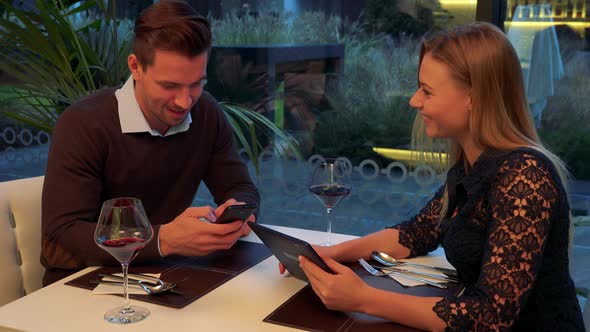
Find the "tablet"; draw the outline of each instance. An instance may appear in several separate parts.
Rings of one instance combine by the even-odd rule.
[[[296,238],[277,231],[259,224],[250,222],[248,225],[277,258],[293,276],[304,281],[308,281],[307,277],[299,265],[298,256],[304,256],[325,271],[329,273],[333,273],[332,271],[320,257],[310,244],[305,241]]]

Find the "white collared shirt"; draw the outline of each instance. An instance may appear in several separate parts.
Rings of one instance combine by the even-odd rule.
[[[118,112],[122,133],[133,133],[148,132],[153,136],[157,136],[166,137],[178,133],[187,131],[192,120],[191,114],[189,112],[182,123],[169,128],[167,132],[164,135],[157,130],[151,128],[137,102],[134,91],[134,81],[131,75],[130,77],[123,86],[115,91],[115,95],[118,103]]]

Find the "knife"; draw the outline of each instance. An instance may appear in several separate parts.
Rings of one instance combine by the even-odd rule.
[[[391,271],[415,275],[428,277],[433,278],[439,280],[455,283],[458,283],[458,280],[455,278],[447,275],[443,276],[429,273],[425,272],[421,272],[409,270],[407,270],[400,268],[395,267],[379,266],[374,266],[372,267],[378,268],[385,272]]]
[[[454,278],[458,278],[458,274],[456,270],[452,269],[444,268],[436,266],[433,266],[415,263],[404,261],[399,261],[400,263],[399,267],[400,266],[406,265],[415,267],[423,269],[429,269],[435,271],[440,272],[450,277]]]

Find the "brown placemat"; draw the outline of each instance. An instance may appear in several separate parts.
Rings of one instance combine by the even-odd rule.
[[[314,293],[310,285],[307,285],[265,318],[265,322],[316,332],[362,332],[400,331],[407,332],[419,330],[384,320],[376,317],[358,313],[346,313],[329,310]],[[442,296],[455,293],[459,287],[455,284],[448,284],[449,288],[445,290],[429,286],[405,287],[390,278],[372,276],[357,263],[349,265],[362,279],[370,285],[377,288],[411,295],[424,296]]]
[[[262,244],[243,241],[238,241],[231,249],[218,251],[206,256],[189,258],[183,257],[173,257],[161,260],[150,265],[130,266],[129,273],[161,273],[161,277],[164,281],[177,283],[176,289],[184,294],[165,293],[156,295],[130,295],[131,299],[177,308],[181,308],[189,304],[213,290],[242,272],[262,261],[271,255],[270,251]],[[64,284],[92,290],[98,285],[90,283],[91,280],[100,280],[99,273],[113,273],[120,272],[120,267],[110,266],[99,268]]]

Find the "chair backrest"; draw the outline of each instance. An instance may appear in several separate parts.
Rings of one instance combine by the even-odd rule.
[[[32,292],[42,287],[42,280],[45,269],[40,262],[41,244],[41,198],[44,176],[4,182],[0,182],[0,264],[2,276],[0,286],[0,306]]]

